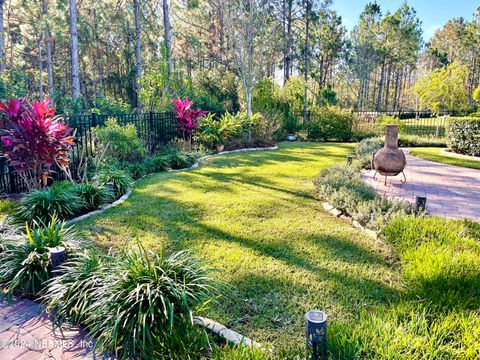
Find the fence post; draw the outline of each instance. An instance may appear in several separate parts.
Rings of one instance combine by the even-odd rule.
[[[10,187],[10,193],[16,193],[17,189],[16,188],[14,172],[15,172],[14,168],[12,166],[8,166],[9,183]]]
[[[149,129],[148,133],[149,135],[148,139],[150,151],[151,153],[154,149],[154,143],[153,138],[154,140],[153,129],[153,123],[154,115],[153,111],[150,111],[149,114]]]

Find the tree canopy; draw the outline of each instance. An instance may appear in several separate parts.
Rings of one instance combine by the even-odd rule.
[[[384,12],[380,3],[374,1],[366,5],[352,31],[347,32],[343,19],[332,7],[332,0],[197,0],[193,1],[167,0],[81,0],[12,0],[8,2],[1,1],[0,42],[0,97],[4,99],[11,97],[52,98],[59,112],[76,113],[96,111],[170,110],[172,98],[189,96],[200,107],[211,110],[249,110],[259,92],[254,90],[267,78],[279,88],[303,76],[304,103],[309,106],[334,103],[360,111],[414,109],[419,106],[437,110],[475,106],[475,91],[480,83],[480,7],[470,21],[457,17],[447,22],[428,43],[424,43],[420,20],[415,10],[406,1],[394,12]],[[454,89],[455,95],[441,95],[442,89]]]

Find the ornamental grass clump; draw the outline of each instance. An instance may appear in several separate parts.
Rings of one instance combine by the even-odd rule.
[[[0,111],[4,116],[4,121],[1,139],[3,146],[2,154],[22,179],[29,190],[44,188],[51,177],[55,165],[60,169],[68,173],[70,162],[69,154],[71,147],[75,144],[71,129],[63,122],[61,116],[55,116],[55,109],[50,107],[48,98],[41,102],[30,103],[23,99],[10,99],[7,104],[0,102]]]
[[[88,250],[63,266],[64,273],[52,280],[44,297],[48,304],[50,310],[55,312],[60,318],[71,322],[83,324],[91,336],[97,339],[96,346],[99,351],[111,351],[121,358],[140,358],[145,359],[160,358],[174,347],[182,348],[182,332],[188,333],[192,327],[193,312],[205,306],[211,298],[215,289],[208,269],[186,252],[180,252],[165,256],[145,250],[140,244],[129,246],[116,256],[109,254],[103,254],[93,250]]]
[[[111,201],[114,196],[113,191],[103,185],[99,184],[95,182],[86,182],[82,183],[79,183],[72,186],[71,190],[73,194],[81,199],[83,212],[95,210]]]
[[[127,191],[131,189],[133,185],[133,181],[130,175],[126,172],[117,168],[113,167],[107,167],[100,169],[94,177],[93,181],[103,186],[111,186],[113,190],[114,196],[120,196],[124,195]]]
[[[54,186],[50,187],[45,190],[33,190],[24,196],[20,201],[14,216],[20,222],[26,222],[31,223],[35,221],[40,223],[42,222],[47,223],[53,215],[62,220],[68,219],[73,217],[83,209],[85,205],[83,199],[73,192],[70,185],[66,186],[61,186]]]

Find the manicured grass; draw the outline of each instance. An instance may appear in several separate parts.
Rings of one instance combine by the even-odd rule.
[[[410,151],[411,155],[437,162],[453,165],[472,168],[476,169],[480,169],[480,161],[471,160],[447,155],[440,153],[446,148],[415,148]]]
[[[106,246],[118,246],[133,239],[139,239],[149,248],[174,250],[189,249],[216,269],[218,278],[226,284],[224,296],[211,306],[206,315],[262,343],[273,345],[278,354],[301,354],[304,348],[304,314],[308,309],[321,308],[328,312],[331,322],[355,322],[360,311],[387,305],[398,300],[400,285],[400,267],[389,246],[377,242],[364,233],[352,228],[350,224],[323,211],[321,203],[315,199],[312,181],[321,169],[336,162],[346,161],[346,156],[354,151],[352,144],[293,143],[280,145],[279,151],[233,154],[212,159],[196,170],[176,173],[162,173],[146,178],[137,184],[131,197],[125,204],[80,224],[81,231],[97,243]]]
[[[404,125],[405,123],[405,133],[410,135],[429,136],[433,136],[444,137],[446,132],[446,126],[452,118],[422,118],[418,119],[412,118],[414,119],[407,119],[401,120]]]
[[[364,310],[355,323],[336,323],[331,327],[330,346],[337,359],[480,359],[480,272],[480,224],[466,221],[455,221],[434,217],[416,218],[395,219],[386,230],[386,241],[394,245],[402,262],[404,287],[400,301],[387,307],[378,306],[374,311]]]

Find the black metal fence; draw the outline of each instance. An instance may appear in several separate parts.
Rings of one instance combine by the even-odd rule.
[[[149,152],[154,152],[158,149],[174,139],[178,135],[177,122],[175,116],[172,112],[155,113],[151,112],[142,114],[131,114],[111,115],[97,114],[73,116],[65,118],[65,122],[75,131],[76,143],[77,145],[73,148],[71,165],[72,171],[76,170],[83,152],[87,155],[91,155],[94,148],[94,143],[93,128],[104,125],[109,118],[115,118],[119,124],[134,124],[137,129],[140,138]],[[18,193],[26,190],[26,186],[20,177],[16,173],[13,168],[9,167],[5,159],[0,156],[0,195],[7,193]],[[60,178],[64,175],[60,172],[55,172],[54,178]]]
[[[394,111],[363,111],[353,112],[354,120],[350,135],[351,139],[355,139],[359,136],[380,134],[383,128],[378,121],[382,116],[392,116],[399,119],[400,133],[408,135],[414,135],[431,138],[442,138],[446,137],[447,124],[451,121],[451,117],[465,117],[471,114],[467,112],[457,111],[442,112],[435,117],[430,111],[400,110]],[[299,126],[303,126],[316,119],[317,113],[308,110],[305,117],[303,111],[296,114]]]
[[[355,119],[354,130],[367,133],[370,132],[375,132],[377,119],[382,116],[393,116],[399,119],[400,129],[401,133],[409,135],[427,136],[428,137],[442,138],[446,136],[446,129],[451,116],[466,116],[470,114],[464,112],[456,111],[444,112],[435,117],[433,117],[431,112],[425,111],[393,111],[371,112],[363,111],[365,112],[355,112]]]

